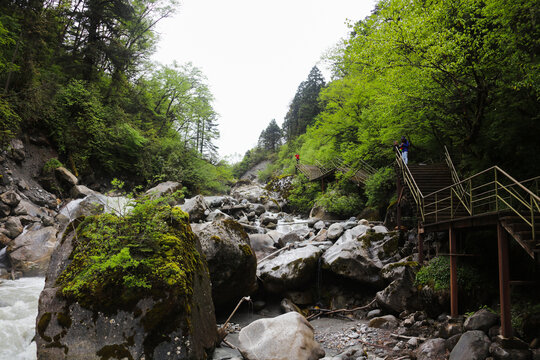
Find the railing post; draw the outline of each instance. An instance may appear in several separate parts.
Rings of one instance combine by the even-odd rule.
[[[449,228],[450,268],[450,286],[451,300],[450,298],[451,306],[451,316],[455,318],[458,316],[458,293],[457,270],[457,260],[456,253],[457,249],[456,242],[456,234],[451,224]]]
[[[470,208],[470,212],[471,216],[474,215],[473,207],[473,203],[472,186],[472,179],[469,179],[469,196],[470,202],[469,204]]]
[[[397,208],[396,209],[396,217],[397,217],[396,221],[398,229],[398,231],[401,231],[401,211],[400,200],[401,202],[400,196],[402,193],[402,185],[399,174],[398,173],[397,180],[397,192],[398,200],[396,204]]]
[[[501,323],[501,334],[504,338],[508,338],[512,336],[511,317],[509,274],[508,251],[508,236],[500,221],[497,224],[498,246],[499,281],[500,301]]]
[[[533,197],[529,195],[530,199],[530,203],[531,221],[532,231],[532,235],[533,245],[535,242],[535,221],[534,210],[534,206]]]
[[[451,188],[450,189],[450,218],[453,219],[453,192]]]
[[[498,185],[497,170],[498,169],[494,168],[494,176],[495,194],[495,209],[497,213],[498,211]]]
[[[417,230],[418,236],[418,262],[421,267],[423,264],[424,259],[423,246],[424,230],[418,223],[418,232]]]

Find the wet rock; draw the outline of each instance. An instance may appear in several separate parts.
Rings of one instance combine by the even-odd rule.
[[[336,242],[336,244],[339,244],[356,240],[360,237],[366,234],[370,229],[368,226],[363,225],[359,225],[349,230],[347,230],[340,236]]]
[[[462,334],[460,333],[452,336],[447,339],[446,340],[446,347],[449,352],[452,351],[452,350],[458,342],[461,337]]]
[[[371,319],[377,317],[379,317],[382,313],[383,312],[379,309],[376,309],[369,311],[366,316],[367,319]]]
[[[429,360],[444,359],[446,358],[445,354],[446,354],[445,340],[440,338],[436,338],[434,339],[430,339],[426,341],[418,348],[416,352],[417,360]]]
[[[57,229],[53,227],[47,227],[41,228],[39,224],[36,224],[14,239],[8,246],[8,255],[12,265],[13,269],[22,272],[24,276],[44,276],[48,267],[50,258],[56,244],[56,239]]]
[[[2,202],[0,202],[0,218],[2,218],[10,215],[11,211],[11,207],[8,205]]]
[[[0,200],[5,204],[11,207],[18,205],[21,199],[21,197],[15,191],[11,190],[6,192],[5,192],[0,195]]]
[[[334,241],[338,239],[343,233],[344,232],[344,228],[342,224],[340,223],[335,223],[329,226],[327,233],[327,236],[329,240],[333,240]]]
[[[479,330],[472,330],[464,333],[460,338],[458,342],[451,352],[450,355],[449,360],[484,360],[489,354],[490,340],[485,334],[485,333]]]
[[[283,252],[277,256],[260,263],[257,268],[257,276],[262,280],[265,289],[276,294],[291,289],[296,290],[301,288],[311,282],[316,272],[318,260],[323,251],[316,246],[310,245],[305,246]]]
[[[207,259],[212,285],[212,296],[216,308],[235,304],[244,296],[251,294],[257,288],[256,275],[257,262],[256,257],[250,245],[250,238],[239,223],[233,220],[220,220],[205,224],[199,229],[193,229],[200,240],[203,252]]]
[[[35,217],[40,217],[49,216],[55,214],[48,209],[37,206],[33,203],[24,199],[22,199],[17,206],[13,210],[14,215],[27,215]]]
[[[203,196],[198,195],[194,197],[186,200],[184,204],[180,205],[181,209],[189,214],[190,218],[190,222],[197,222],[205,219],[207,214],[204,213],[207,211],[209,212],[209,208],[205,201]]]
[[[291,312],[274,318],[256,320],[241,330],[239,336],[240,345],[239,349],[246,360],[288,360],[292,359],[303,360],[315,360],[324,357],[325,353],[321,346],[314,339],[313,326],[301,315],[295,312]]]
[[[386,329],[394,329],[398,327],[399,326],[399,322],[397,318],[395,316],[391,315],[386,315],[384,316],[376,317],[370,320],[368,325],[371,327],[375,328]]]
[[[261,215],[265,212],[266,212],[266,208],[261,204],[254,204],[254,211],[256,216],[260,216]]]
[[[464,325],[465,330],[481,330],[486,334],[491,326],[496,325],[499,320],[499,316],[496,314],[486,309],[480,309],[471,316],[466,319]]]
[[[275,224],[277,224],[278,220],[276,216],[273,214],[266,212],[259,217],[259,218],[261,225],[266,226],[267,226],[272,223]]]
[[[309,216],[309,218],[315,219],[315,223],[316,222],[320,220],[338,220],[338,218],[334,215],[326,210],[324,207],[320,206],[314,206],[311,210]]]

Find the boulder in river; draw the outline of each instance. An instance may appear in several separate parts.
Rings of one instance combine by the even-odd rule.
[[[205,219],[210,212],[209,208],[203,196],[198,195],[194,197],[186,200],[184,204],[180,205],[181,209],[189,214],[190,218],[190,222],[197,222]]]
[[[452,350],[450,354],[449,360],[484,360],[489,354],[490,341],[486,334],[479,330],[471,330],[473,331],[468,331],[463,334],[456,345]]]
[[[42,228],[39,224],[35,224],[9,243],[7,251],[13,269],[21,272],[25,276],[44,276],[48,267],[50,258],[56,244],[56,240],[57,229],[51,226]]]
[[[228,219],[206,223],[194,230],[201,242],[202,250],[206,257],[208,263],[212,285],[212,296],[216,307],[236,304],[241,298],[252,293],[257,288],[256,275],[257,259],[251,247],[249,237],[240,224],[234,220]]]
[[[40,296],[36,328],[37,357],[41,360],[76,359],[203,359],[208,357],[218,340],[207,265],[197,238],[190,229],[187,215],[178,208],[167,206],[155,206],[125,217],[106,214],[85,217],[69,227],[52,255],[44,289]],[[138,229],[136,224],[145,223],[144,229]],[[110,229],[103,233],[102,228]]]
[[[275,293],[280,293],[286,290],[297,290],[310,283],[316,273],[319,259],[322,253],[321,248],[311,245],[307,245],[290,250],[286,250],[275,257],[264,261],[259,264],[257,268],[257,275],[261,280],[265,288],[269,291]]]
[[[313,328],[309,322],[301,315],[296,312],[290,312],[274,318],[256,320],[241,330],[239,336],[239,340],[240,344],[239,349],[246,360],[315,360],[324,357],[325,353],[321,346],[314,339],[314,333]]]

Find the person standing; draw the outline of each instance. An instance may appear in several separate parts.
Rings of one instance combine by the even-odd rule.
[[[410,142],[407,140],[405,136],[402,136],[401,139],[401,143],[399,149],[400,149],[403,161],[405,164],[406,166],[408,163],[408,150],[410,146]]]
[[[299,164],[300,155],[298,154],[299,153],[295,154],[295,156],[297,164]]]

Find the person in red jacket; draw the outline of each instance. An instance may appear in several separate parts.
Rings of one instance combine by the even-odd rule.
[[[300,155],[299,154],[295,154],[295,156],[297,164],[299,163]]]

